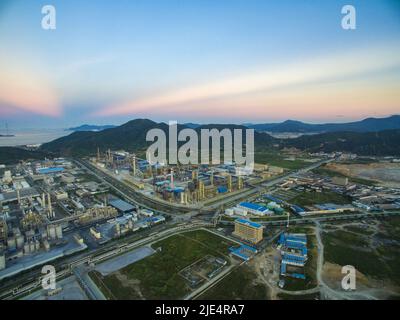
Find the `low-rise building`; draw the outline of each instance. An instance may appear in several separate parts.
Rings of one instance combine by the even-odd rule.
[[[269,214],[271,213],[268,208],[263,206],[248,202],[241,202],[237,207],[249,213],[256,215],[264,215]]]

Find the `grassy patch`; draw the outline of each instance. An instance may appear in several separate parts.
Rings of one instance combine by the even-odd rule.
[[[255,162],[258,163],[267,164],[271,166],[276,166],[284,168],[290,170],[297,170],[305,167],[309,165],[310,165],[310,163],[302,160],[297,159],[295,160],[285,160],[289,156],[274,152],[265,151],[261,152],[255,152],[254,156],[255,158]]]
[[[197,299],[204,300],[235,300],[239,299],[246,300],[264,300],[268,298],[268,292],[266,286],[256,281],[257,277],[253,270],[249,266],[243,265],[233,271],[216,285],[203,294]]]
[[[320,294],[318,293],[307,294],[301,295],[292,295],[284,293],[280,293],[276,296],[280,299],[283,300],[316,300],[320,298]]]
[[[337,264],[342,266],[347,265],[353,265],[357,270],[366,275],[382,279],[389,270],[387,265],[382,261],[380,255],[373,250],[369,249],[364,236],[358,236],[354,234],[340,230],[323,234],[322,238],[324,243],[324,259],[329,262]]]
[[[125,276],[131,281],[135,281],[137,287],[146,299],[178,299],[183,297],[191,291],[186,282],[179,274],[182,269],[209,254],[218,257],[226,258],[228,251],[228,247],[232,245],[231,242],[209,232],[204,230],[201,230],[175,235],[160,241],[154,244],[153,248],[162,250],[118,271]],[[107,287],[117,299],[138,299],[137,291],[128,286],[124,286],[114,273],[101,279]]]
[[[344,229],[348,231],[354,232],[359,234],[369,236],[373,234],[375,232],[372,230],[367,228],[363,228],[359,226],[350,225],[348,226],[344,226]]]
[[[351,203],[351,198],[340,194],[335,192],[329,191],[319,192],[311,191],[309,192],[303,192],[294,197],[291,201],[294,204],[301,206],[307,206],[311,205],[327,203],[342,204],[347,204]]]

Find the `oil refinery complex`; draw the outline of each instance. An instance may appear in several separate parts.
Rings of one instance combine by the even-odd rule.
[[[310,223],[332,219],[356,219],[360,217],[398,212],[400,189],[387,186],[368,185],[339,176],[325,175],[315,169],[327,163],[338,161],[337,154],[321,155],[310,157],[306,166],[295,171],[264,164],[256,164],[254,172],[248,175],[238,175],[234,164],[169,166],[164,164],[153,165],[129,152],[108,150],[102,153],[98,151],[96,157],[81,159],[57,158],[18,163],[8,166],[0,166],[0,279],[3,297],[16,298],[38,289],[38,282],[32,280],[38,271],[34,267],[50,264],[57,265],[65,282],[65,291],[52,292],[53,298],[68,292],[69,285],[81,288],[83,299],[100,299],[107,298],[97,283],[109,274],[154,254],[162,254],[164,248],[151,246],[158,241],[192,230],[205,230],[228,245],[217,253],[212,250],[182,268],[178,274],[186,283],[188,292],[183,298],[191,299],[199,295],[216,281],[241,265],[259,259],[267,250],[274,248],[279,271],[273,281],[276,288],[284,290],[290,281],[309,282],[310,246],[316,246],[305,232],[291,232],[290,226],[303,222]],[[50,295],[39,290],[36,294],[47,299]]]

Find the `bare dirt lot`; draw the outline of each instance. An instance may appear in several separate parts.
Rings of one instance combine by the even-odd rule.
[[[332,170],[344,175],[351,177],[377,181],[381,184],[390,187],[400,187],[400,163],[385,163],[377,162],[379,163],[359,164],[340,164],[334,163],[326,165],[326,169]]]

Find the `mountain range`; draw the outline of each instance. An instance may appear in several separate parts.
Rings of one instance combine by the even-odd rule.
[[[327,152],[340,151],[356,153],[362,155],[374,155],[378,156],[391,155],[400,155],[400,129],[389,130],[361,132],[341,131],[343,132],[328,132],[304,136],[292,139],[281,139],[275,138],[264,132],[255,131],[255,145],[256,151],[274,148],[280,149],[290,147],[294,147],[305,151],[314,152],[322,151]],[[68,156],[84,156],[97,153],[97,147],[103,152],[108,149],[124,149],[128,151],[144,152],[151,143],[145,140],[147,131],[154,128],[158,128],[168,132],[168,125],[164,123],[159,123],[146,119],[136,119],[114,128],[107,129],[97,132],[90,131],[76,132],[69,135],[44,144],[40,148],[41,151]],[[221,130],[225,128],[231,129],[247,129],[243,125],[210,124],[197,126],[195,130],[208,129],[214,128]],[[184,125],[178,125],[178,131],[188,127]],[[371,123],[369,120],[365,123]]]
[[[101,131],[105,129],[115,128],[117,126],[113,125],[93,125],[86,124],[76,127],[72,127],[64,130],[67,131]]]
[[[307,133],[312,133],[335,132],[341,131],[362,132],[376,132],[384,130],[400,129],[400,115],[393,115],[385,118],[368,118],[360,121],[344,123],[311,124],[293,120],[289,120],[279,123],[275,123],[253,124],[249,123],[245,124],[246,127],[254,129],[258,131],[265,131],[277,133],[280,132]]]

